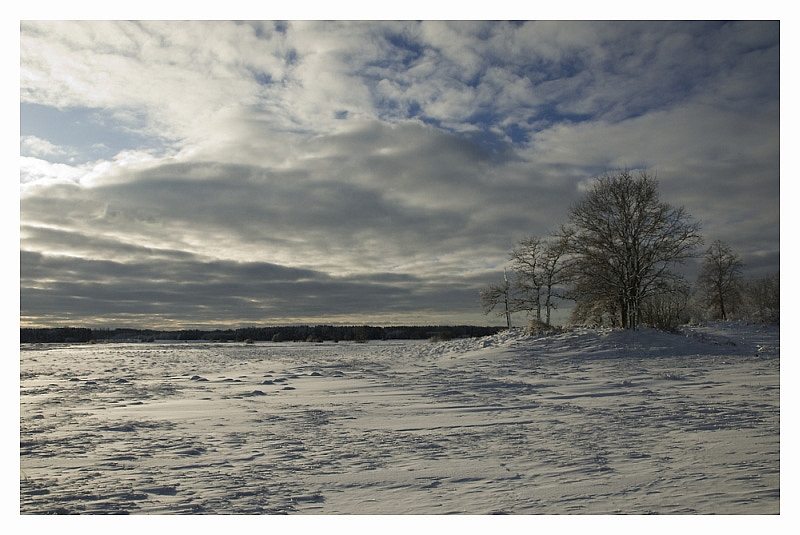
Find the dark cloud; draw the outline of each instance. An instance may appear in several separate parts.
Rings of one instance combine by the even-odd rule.
[[[153,248],[96,235],[88,235],[56,228],[21,225],[21,239],[26,243],[33,245],[39,250],[91,258],[139,259],[156,260],[160,258],[179,259],[187,259],[194,258],[194,254],[184,251]]]
[[[158,327],[159,322],[201,325],[226,325],[253,322],[279,323],[289,317],[313,322],[344,315],[353,317],[378,318],[390,314],[410,318],[420,311],[439,313],[473,313],[478,286],[458,281],[434,284],[406,275],[374,273],[361,276],[335,277],[317,271],[292,268],[261,262],[205,261],[179,254],[156,261],[122,262],[49,255],[22,250],[21,255],[21,315],[24,321],[45,324],[78,318],[96,325],[108,324],[125,317],[131,325]]]

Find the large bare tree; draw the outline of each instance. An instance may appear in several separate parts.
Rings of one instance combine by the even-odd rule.
[[[644,299],[674,285],[681,277],[669,270],[675,265],[695,255],[695,249],[702,241],[699,232],[699,224],[692,221],[683,208],[676,208],[659,200],[658,182],[644,171],[635,175],[626,170],[597,177],[584,198],[572,207],[570,220],[574,233],[568,245],[572,257],[569,268],[575,282],[575,295],[577,299],[597,299],[606,308],[618,313],[623,328],[635,329],[641,319],[641,305]]]
[[[739,300],[741,287],[741,270],[743,265],[738,255],[732,250],[730,246],[719,240],[715,240],[707,250],[698,277],[698,285],[707,301],[711,305],[719,312],[719,317],[723,320],[727,320],[727,315],[731,308]]]

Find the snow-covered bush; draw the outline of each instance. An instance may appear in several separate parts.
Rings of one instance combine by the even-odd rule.
[[[528,335],[543,335],[554,334],[562,331],[559,327],[553,326],[539,320],[533,319],[529,321],[529,322],[524,332]]]

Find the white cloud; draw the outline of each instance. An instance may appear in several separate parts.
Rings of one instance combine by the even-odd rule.
[[[253,70],[280,81],[285,74],[279,35],[273,40],[258,39],[252,31],[231,23],[220,24],[201,22],[190,23],[74,22],[27,22],[22,25],[21,50],[21,92],[23,100],[61,107],[72,106],[107,108],[139,108],[146,112],[152,132],[163,136],[181,138],[206,133],[204,126],[214,114],[233,105],[247,105],[256,101],[258,86]]]
[[[24,156],[20,158],[20,182],[23,186],[27,185],[47,183],[57,183],[68,182],[72,183],[79,182],[82,177],[86,175],[87,169],[60,163],[53,163],[49,161],[38,158]]]
[[[66,157],[74,154],[74,150],[70,148],[56,145],[44,139],[31,135],[21,136],[20,143],[20,151],[21,155],[25,156],[46,158],[49,157]]]

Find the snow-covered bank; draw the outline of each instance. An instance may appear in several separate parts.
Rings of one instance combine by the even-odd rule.
[[[631,332],[580,330],[533,338],[515,330],[484,338],[435,343],[130,345],[26,347],[21,351],[21,512],[242,513],[613,513],[777,513],[779,502],[779,333],[777,328],[735,325],[690,328],[678,335],[646,330]]]

